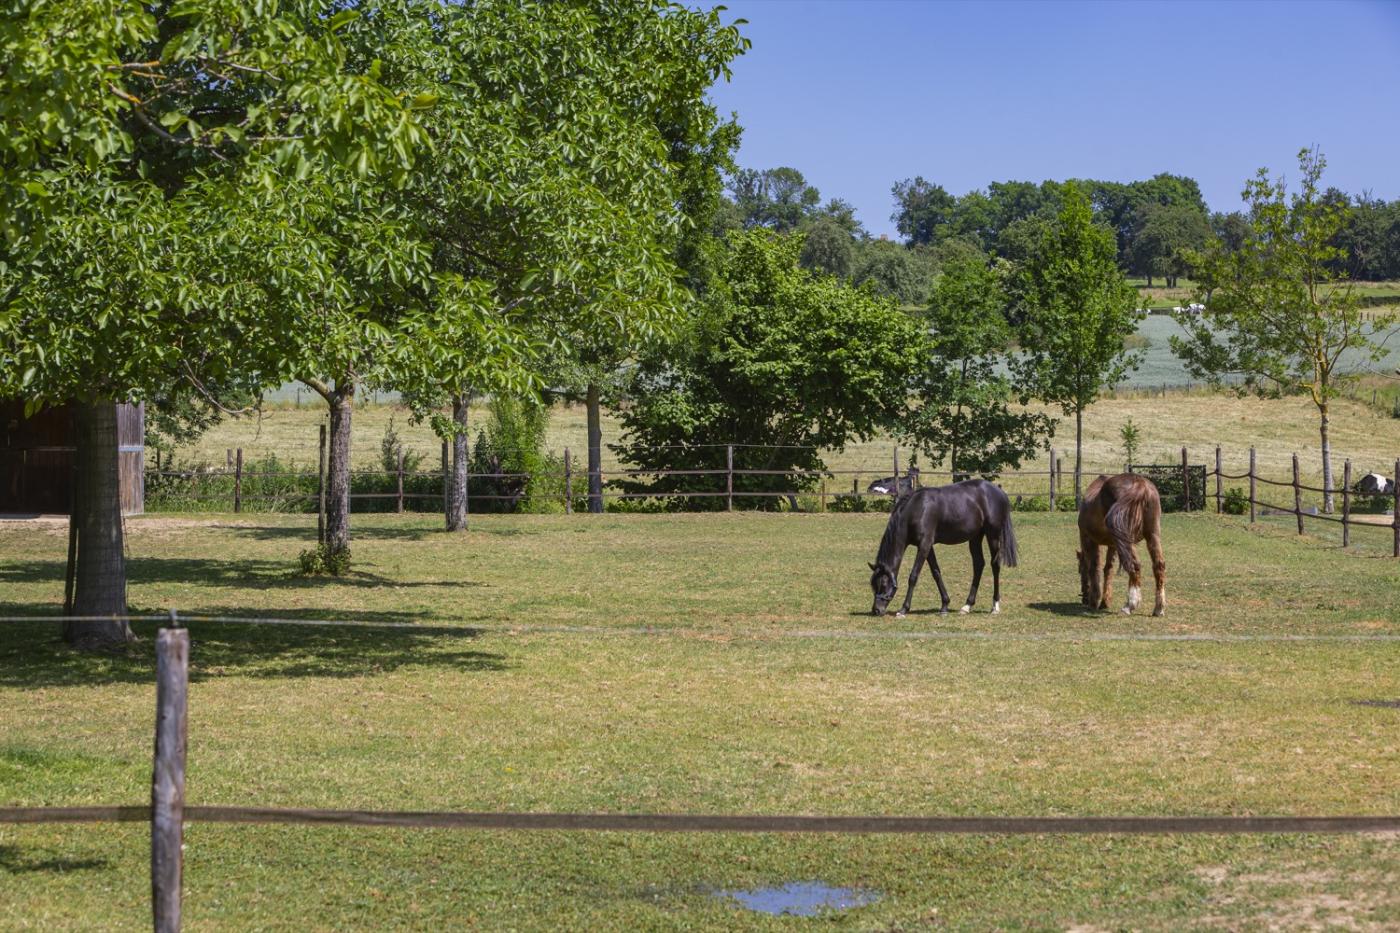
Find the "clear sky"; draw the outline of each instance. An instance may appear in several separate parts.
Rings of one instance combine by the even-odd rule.
[[[1295,175],[1297,150],[1318,143],[1329,161],[1324,183],[1390,200],[1400,197],[1400,0],[1365,2],[930,2],[915,0],[728,0],[725,21],[742,18],[754,48],[735,64],[733,80],[712,95],[722,112],[736,111],[744,131],[739,163],[751,168],[798,167],[823,195],[851,201],[870,233],[894,235],[890,189],[894,181],[920,174],[957,195],[997,180],[1081,177],[1128,181],[1165,171],[1195,177],[1212,209],[1235,209],[1243,183],[1261,166]]]

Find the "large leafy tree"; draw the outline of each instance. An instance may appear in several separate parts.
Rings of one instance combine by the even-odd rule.
[[[731,197],[737,206],[741,225],[745,228],[763,227],[782,233],[794,231],[819,208],[820,202],[820,191],[807,182],[802,172],[795,168],[784,166],[765,170],[742,169],[732,174],[728,185]]]
[[[1208,217],[1204,211],[1192,205],[1168,205],[1149,203],[1139,209],[1133,230],[1129,257],[1132,271],[1147,278],[1147,283],[1150,288],[1154,276],[1165,277],[1168,287],[1176,287],[1177,277],[1187,271],[1189,253],[1204,247],[1211,234]]]
[[[992,475],[1008,467],[1017,468],[1053,433],[1054,421],[1044,414],[1025,410],[1030,398],[1020,392],[1000,366],[1010,350],[1013,335],[1005,314],[1007,296],[1001,280],[1009,273],[1005,263],[994,267],[983,257],[969,256],[948,261],[935,285],[927,318],[929,332],[927,358],[917,392],[922,402],[907,423],[904,433],[936,464],[945,462],[955,475]]]
[[[1033,254],[1022,264],[1015,288],[1021,307],[1020,354],[1015,363],[1021,382],[1043,400],[1060,406],[1066,415],[1074,414],[1076,498],[1081,492],[1083,413],[1105,387],[1117,383],[1138,363],[1139,354],[1125,350],[1124,341],[1144,315],[1136,309],[1136,295],[1116,264],[1116,244],[1113,230],[1095,223],[1088,196],[1072,182],[1062,188],[1062,205],[1053,223],[1046,225]]]
[[[351,73],[338,32],[357,14],[310,0],[273,6],[242,0],[151,5],[129,0],[27,1],[0,18],[5,79],[0,85],[0,196],[6,209],[0,273],[0,392],[37,403],[74,403],[78,450],[73,529],[77,536],[75,611],[83,616],[116,616],[125,612],[125,571],[116,479],[115,401],[141,399],[179,384],[194,392],[207,382],[247,388],[283,375],[286,346],[276,339],[249,339],[265,329],[280,333],[297,303],[283,303],[328,269],[315,243],[258,220],[246,203],[327,166],[345,165],[353,176],[402,175],[423,138],[413,107],[370,74]],[[65,635],[79,645],[105,648],[131,638],[125,622],[70,624]]]
[[[891,189],[896,206],[891,218],[908,245],[926,245],[935,241],[941,232],[954,218],[958,200],[940,185],[928,181],[921,176],[895,183]]]
[[[912,377],[921,362],[919,325],[885,299],[799,267],[800,238],[776,237],[762,230],[731,234],[715,281],[685,339],[643,359],[631,389],[632,403],[622,415],[626,434],[618,450],[642,470],[724,469],[726,444],[735,444],[735,468],[774,471],[768,475],[735,477],[736,493],[787,491],[813,482],[785,471],[822,469],[821,449],[839,449],[851,440],[894,428],[905,416]],[[722,491],[724,477],[685,475],[640,479],[623,485],[630,492]],[[702,508],[722,507],[723,499],[711,496],[682,504]],[[754,503],[761,508],[776,507],[777,499],[765,496]]]
[[[1232,250],[1219,240],[1197,262],[1198,287],[1207,310],[1199,317],[1182,317],[1186,337],[1172,339],[1172,346],[1193,375],[1219,383],[1227,374],[1244,378],[1240,389],[1264,394],[1299,393],[1309,395],[1318,412],[1326,508],[1331,511],[1333,482],[1330,440],[1330,408],[1347,354],[1375,361],[1383,351],[1372,335],[1392,323],[1395,315],[1364,315],[1345,271],[1345,252],[1334,243],[1347,222],[1347,203],[1323,197],[1320,182],[1326,163],[1321,151],[1306,148],[1299,153],[1300,185],[1290,196],[1283,179],[1273,180],[1264,168],[1244,186],[1248,226],[1243,242]]]

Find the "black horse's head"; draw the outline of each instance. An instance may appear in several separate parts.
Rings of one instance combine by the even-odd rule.
[[[894,598],[897,587],[897,583],[894,573],[889,569],[874,563],[869,563],[872,573],[870,581],[874,599],[872,607],[872,614],[878,616],[884,615],[890,601]]]

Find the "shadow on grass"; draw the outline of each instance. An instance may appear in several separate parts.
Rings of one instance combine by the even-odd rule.
[[[416,665],[474,672],[502,671],[510,667],[504,655],[462,648],[481,633],[471,628],[435,627],[423,630],[218,623],[191,622],[190,678],[193,683],[220,677],[356,677],[382,673]],[[122,654],[90,654],[75,652],[62,642],[58,623],[0,623],[0,686],[27,688],[54,686],[154,683],[154,636],[158,625],[147,621],[131,624],[139,639]],[[269,615],[268,610],[230,608],[222,611],[239,616]],[[287,618],[296,613],[279,612],[278,617]]]
[[[1033,602],[1026,605],[1028,609],[1039,611],[1048,612],[1055,615],[1068,617],[1083,618],[1095,615],[1111,615],[1110,610],[1104,610],[1093,612],[1087,609],[1082,602]]]
[[[58,857],[38,858],[31,856],[26,856],[20,847],[11,845],[0,845],[0,874],[17,874],[47,872],[65,872],[85,870],[101,870],[110,868],[111,864],[106,858],[82,858]]]
[[[305,576],[296,573],[291,562],[264,560],[223,561],[203,559],[138,557],[127,560],[128,582],[133,583],[197,583],[202,586],[222,586],[264,590],[273,589],[303,590],[331,587],[394,588],[442,587],[449,588],[480,587],[488,584],[468,580],[408,581],[387,577],[364,570],[353,570],[341,577]],[[66,564],[62,561],[19,561],[0,564],[0,584],[37,583],[62,583],[65,578]]]

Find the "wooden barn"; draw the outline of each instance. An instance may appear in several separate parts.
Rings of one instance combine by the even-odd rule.
[[[70,512],[74,463],[74,440],[73,413],[69,406],[48,407],[26,419],[23,401],[0,401],[0,514],[66,514]],[[140,514],[144,509],[144,405],[119,404],[117,408],[121,505],[124,514]]]

